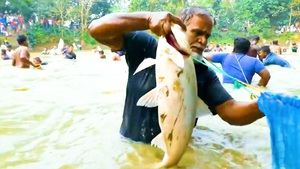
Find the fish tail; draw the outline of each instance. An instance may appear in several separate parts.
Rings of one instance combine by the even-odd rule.
[[[180,159],[180,156],[178,159],[176,158],[171,159],[166,153],[165,155],[162,162],[157,165],[158,168],[161,169],[168,168],[172,167],[177,166],[178,163]]]

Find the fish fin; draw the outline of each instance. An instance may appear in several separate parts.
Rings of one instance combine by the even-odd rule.
[[[143,60],[137,68],[133,75],[134,75],[139,72],[151,66],[156,64],[156,60],[152,58],[147,58]]]
[[[151,142],[151,145],[157,147],[161,149],[165,152],[167,152],[166,147],[162,133],[158,134]]]
[[[197,117],[199,117],[211,114],[210,111],[207,106],[203,101],[202,99],[198,98],[197,101],[196,116]]]
[[[158,85],[157,87],[153,89],[144,95],[138,100],[137,105],[137,106],[154,107],[158,106],[158,99],[160,87]]]
[[[169,57],[178,67],[183,68],[184,68],[184,56],[182,56],[179,52]]]

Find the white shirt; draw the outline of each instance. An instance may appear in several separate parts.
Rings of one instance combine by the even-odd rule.
[[[13,57],[12,56],[14,52],[14,50],[8,51],[7,49],[6,53],[9,57]]]

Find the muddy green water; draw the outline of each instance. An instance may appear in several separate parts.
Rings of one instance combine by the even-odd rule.
[[[121,137],[118,132],[121,122],[127,76],[127,67],[125,62],[115,62],[99,59],[87,53],[78,53],[78,60],[65,60],[60,56],[42,57],[43,61],[50,63],[41,70],[31,69],[27,70],[11,67],[11,61],[0,61],[0,169],[136,169],[151,168],[152,164],[161,161],[163,154],[159,149],[146,145],[129,141]],[[191,143],[180,163],[181,168],[194,169],[248,169],[271,168],[271,158],[268,127],[264,118],[250,125],[242,127],[231,126],[224,122],[217,116],[207,116],[199,119],[198,124],[194,131]],[[274,66],[269,68],[272,74],[269,90],[282,90],[291,92],[299,95],[300,68],[286,69]],[[299,65],[300,59],[294,56],[286,56],[295,68]],[[257,82],[258,78],[256,76],[253,83]]]

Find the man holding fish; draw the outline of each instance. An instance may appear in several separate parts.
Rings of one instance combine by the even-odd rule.
[[[222,86],[214,71],[199,63],[194,63],[189,55],[192,53],[196,56],[200,56],[205,48],[209,37],[215,24],[215,20],[205,9],[198,7],[186,7],[180,13],[178,18],[167,12],[149,12],[117,13],[109,14],[92,22],[89,27],[89,32],[92,37],[99,42],[110,47],[112,51],[122,50],[126,51],[126,60],[129,71],[124,111],[120,132],[124,137],[137,141],[154,144],[164,150],[169,157],[165,156],[161,166],[168,167],[176,165],[182,154],[170,159],[175,155],[170,152],[171,143],[178,146],[182,141],[183,148],[190,138],[191,126],[193,127],[195,122],[196,112],[205,110],[202,103],[215,115],[219,115],[222,119],[232,125],[246,125],[252,123],[265,115],[259,110],[257,102],[241,103],[234,100],[226,91]],[[170,124],[165,127],[166,119],[171,117],[173,118],[173,122],[179,124],[188,131],[186,136],[176,135],[176,131],[181,129],[174,127],[169,135],[164,135],[167,127],[170,132]],[[144,30],[150,30],[158,36],[161,36],[159,42],[151,35]],[[168,112],[171,110],[175,110],[182,113],[189,113],[193,115],[189,115],[175,114],[178,112]],[[184,36],[180,35],[181,30],[185,32]],[[185,37],[188,37],[185,43]],[[184,46],[188,43],[188,47]],[[173,49],[177,49],[175,53]],[[169,85],[172,82],[173,86]],[[165,81],[169,83],[162,83]]]

